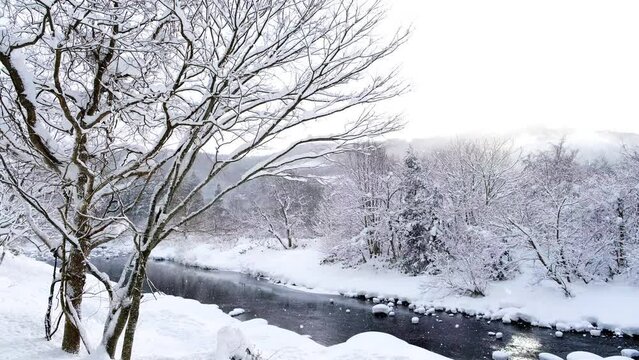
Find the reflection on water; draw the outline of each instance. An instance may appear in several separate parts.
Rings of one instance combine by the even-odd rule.
[[[397,309],[395,317],[383,318],[374,317],[371,313],[371,303],[355,299],[306,293],[278,285],[246,275],[229,272],[199,270],[167,262],[150,262],[148,270],[150,280],[157,289],[164,293],[194,299],[203,303],[216,304],[226,312],[238,307],[246,309],[246,313],[237,317],[244,320],[256,317],[267,319],[270,323],[311,337],[321,344],[330,345],[346,341],[350,337],[363,331],[377,331],[389,333],[410,343],[455,359],[490,359],[493,350],[506,350],[513,354],[513,359],[537,359],[536,354],[540,352],[549,352],[565,357],[568,352],[578,350],[588,351],[608,356],[619,354],[618,346],[639,348],[639,341],[628,338],[594,338],[577,334],[566,333],[562,339],[555,338],[552,330],[527,326],[505,325],[499,322],[488,322],[458,314],[452,317],[444,313],[420,318],[418,325],[411,324],[410,319],[414,314],[404,307]],[[98,258],[93,260],[99,268],[113,278],[117,278],[126,258]],[[488,335],[488,331],[503,332],[503,340]],[[335,300],[333,305],[328,301],[331,297]]]
[[[513,353],[518,355],[513,357],[513,360],[535,358],[535,355],[539,354],[542,350],[542,345],[538,339],[530,334],[518,333],[520,334],[513,334],[507,343],[506,348],[505,346],[506,351]]]

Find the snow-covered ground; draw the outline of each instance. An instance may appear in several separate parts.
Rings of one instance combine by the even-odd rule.
[[[247,348],[260,359],[337,359],[344,360],[369,359],[442,360],[448,359],[411,345],[388,334],[369,332],[356,335],[344,343],[328,347],[323,346],[299,334],[267,324],[266,320],[258,319],[242,322],[224,313],[216,305],[205,305],[193,300],[163,295],[156,298],[148,297],[141,307],[141,316],[134,348],[134,359],[190,359],[227,360],[234,355],[244,355]],[[43,337],[43,319],[52,267],[27,257],[8,255],[0,267],[0,359],[40,360],[78,359],[59,350],[61,339],[60,331],[49,343]],[[94,347],[100,341],[101,325],[106,313],[107,299],[97,283],[90,281],[89,292],[97,293],[85,300],[83,306],[84,321]],[[106,354],[94,354],[93,359],[106,359]]]
[[[513,280],[491,283],[485,297],[475,298],[459,295],[447,289],[438,289],[426,286],[431,279],[426,276],[408,276],[395,270],[364,265],[357,268],[345,268],[338,264],[320,264],[324,256],[322,251],[312,246],[290,250],[278,250],[241,241],[233,246],[223,248],[216,244],[184,241],[168,243],[154,251],[153,256],[158,259],[164,259],[198,267],[242,272],[266,276],[272,280],[314,292],[334,294],[338,293],[349,296],[359,295],[400,298],[425,307],[459,311],[471,314],[479,314],[492,319],[500,319],[505,322],[521,320],[540,326],[555,327],[562,331],[574,330],[587,331],[597,328],[632,335],[639,335],[639,288],[617,283],[574,285],[574,298],[566,298],[561,290],[549,281],[536,281],[534,276],[524,274]]]

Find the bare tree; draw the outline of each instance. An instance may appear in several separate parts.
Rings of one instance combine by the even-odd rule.
[[[285,250],[297,247],[297,238],[299,233],[303,233],[306,228],[311,228],[310,220],[307,214],[312,211],[310,195],[307,184],[308,179],[296,177],[292,178],[277,177],[273,179],[265,179],[259,188],[264,196],[255,196],[252,201],[254,212],[249,213],[249,221],[275,238]]]
[[[321,0],[255,1],[205,1],[153,2],[134,0],[79,4],[68,1],[40,2],[36,4],[21,0],[9,0],[2,5],[3,14],[16,20],[12,27],[0,29],[0,62],[3,66],[0,89],[2,162],[10,185],[58,231],[57,239],[42,239],[63,261],[60,286],[66,318],[63,350],[77,353],[81,339],[90,348],[82,329],[80,306],[86,269],[103,282],[111,297],[111,310],[105,326],[103,343],[112,357],[122,330],[127,327],[122,357],[130,359],[147,259],[157,244],[209,208],[230,191],[257,177],[283,173],[303,161],[340,151],[346,143],[398,129],[396,120],[377,116],[366,106],[398,95],[404,88],[393,73],[374,74],[373,65],[393,52],[407,38],[404,32],[386,40],[374,36],[383,11],[377,2],[361,6],[353,2]],[[126,229],[132,230],[137,251],[115,288],[86,259],[90,250]],[[198,207],[191,206],[198,193],[222,171],[243,161],[247,156],[279,142],[278,151],[246,172],[241,178]],[[150,186],[145,180],[161,169],[168,169],[165,177],[152,188],[148,216],[141,227],[131,223],[125,216],[128,209],[139,204],[140,196],[135,196],[130,203],[124,203],[119,194],[135,182]],[[212,166],[184,198],[176,194],[189,175],[198,153],[209,152]],[[49,212],[31,186],[44,180],[60,193],[56,212]],[[329,144],[319,151],[312,150],[310,145],[318,142]],[[298,130],[303,127],[316,129],[307,137]]]
[[[578,190],[582,177],[581,169],[576,160],[577,151],[567,148],[564,138],[547,150],[538,152],[525,159],[524,175],[520,184],[522,197],[518,199],[518,210],[507,217],[514,230],[520,233],[546,271],[549,278],[556,282],[563,290],[566,296],[572,296],[569,284],[580,277],[586,282],[586,278],[579,274],[578,267],[572,260],[579,256],[571,252],[579,247],[578,242],[584,242],[579,231],[579,210],[583,200]]]
[[[345,155],[340,167],[346,175],[347,183],[353,186],[348,190],[358,196],[357,204],[361,209],[360,221],[362,229],[366,231],[366,239],[368,255],[370,257],[381,255],[383,251],[381,241],[388,233],[383,231],[384,235],[379,234],[380,230],[388,230],[388,219],[384,215],[391,206],[392,201],[399,188],[397,178],[393,176],[395,165],[383,145],[369,142],[360,145],[357,149]],[[396,250],[391,237],[391,250],[396,257]]]
[[[166,75],[174,76],[174,70],[163,66],[169,44],[157,41],[166,23],[161,18],[163,12],[156,12],[143,1],[115,2],[85,6],[66,1],[37,2],[14,0],[1,4],[2,14],[15,20],[11,26],[0,29],[0,114],[2,121],[0,125],[0,158],[4,172],[1,181],[15,190],[29,207],[43,217],[56,232],[48,233],[34,229],[37,236],[61,261],[60,276],[53,281],[58,283],[65,321],[62,349],[77,354],[82,339],[87,349],[91,348],[82,326],[81,306],[86,270],[108,286],[108,279],[86,260],[92,249],[121,234],[129,224],[124,214],[131,204],[124,204],[118,194],[142,174],[152,174],[159,166],[151,160],[167,142],[175,127],[161,119],[161,100],[167,91],[160,91]],[[132,14],[146,14],[134,19]]]
[[[458,290],[477,296],[482,296],[490,280],[507,278],[512,272],[514,263],[511,258],[507,234],[497,225],[501,219],[501,210],[512,197],[518,177],[518,155],[510,140],[486,137],[485,139],[458,139],[435,151],[428,159],[434,181],[439,188],[443,198],[440,210],[442,220],[441,235],[446,251],[437,253],[434,265],[441,274],[446,285]]]
[[[391,216],[398,198],[399,184],[395,161],[387,152],[383,144],[368,141],[357,145],[353,150],[335,157],[332,160],[341,175],[328,181],[328,190],[322,205],[321,232],[336,243],[331,253],[338,258],[348,257],[351,252],[359,253],[358,260],[365,262],[374,257],[386,256],[395,261],[398,253],[395,235],[391,230]]]
[[[155,161],[167,164],[169,172],[154,189],[148,218],[134,240],[137,251],[117,286],[122,289],[122,297],[113,300],[105,328],[103,342],[112,357],[118,340],[124,330],[123,359],[130,359],[137,321],[146,264],[153,249],[183,226],[203,213],[231,191],[252,180],[267,175],[283,175],[307,161],[341,151],[350,142],[395,130],[398,126],[394,118],[378,117],[366,106],[357,114],[357,107],[378,102],[398,95],[404,88],[394,80],[394,74],[373,75],[370,70],[372,65],[393,52],[405,40],[405,34],[399,34],[386,42],[372,37],[382,12],[377,4],[361,6],[354,3],[337,1],[264,1],[221,3],[214,1],[158,5],[166,15],[156,24],[164,40],[176,48],[169,63],[178,66],[160,104],[164,110],[157,115],[171,127],[175,147],[171,155]],[[249,169],[237,180],[224,187],[219,194],[195,208],[190,206],[199,193],[225,169],[239,165],[248,157],[279,141],[286,144]],[[205,150],[210,154],[211,165],[197,185],[180,201],[174,202],[178,189],[188,176],[198,154]],[[306,136],[299,131],[302,127],[316,129]],[[336,115],[353,117],[348,121],[341,121]]]

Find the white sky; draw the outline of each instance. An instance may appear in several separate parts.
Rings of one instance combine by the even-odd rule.
[[[412,92],[381,107],[385,110],[402,112],[408,124],[399,136],[406,138],[422,138],[473,132],[503,132],[535,127],[564,128],[586,130],[609,130],[639,133],[639,1],[543,0],[386,0],[389,11],[388,25],[414,26],[411,39],[392,59],[400,64],[403,76],[412,84]]]

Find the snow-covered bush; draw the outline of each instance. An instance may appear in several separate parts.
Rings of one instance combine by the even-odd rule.
[[[480,228],[467,225],[454,224],[449,227],[445,227],[444,235],[446,250],[438,254],[433,264],[439,272],[438,278],[440,286],[444,286],[463,294],[474,296],[483,296],[490,281],[507,278],[512,274],[514,263],[503,258],[508,256],[508,245],[499,239],[491,232]]]

